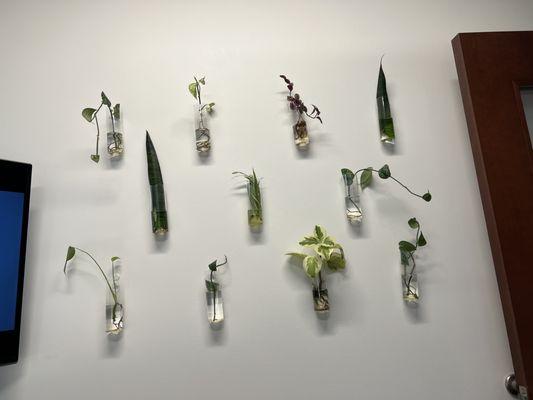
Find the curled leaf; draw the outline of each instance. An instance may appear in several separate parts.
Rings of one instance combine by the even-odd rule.
[[[88,122],[92,122],[96,109],[92,108],[86,108],[82,110],[82,115]]]
[[[347,185],[350,186],[353,184],[354,176],[354,174],[350,169],[344,168],[342,170],[341,168],[341,173]]]
[[[412,218],[408,220],[408,224],[411,228],[416,229],[419,227],[419,224],[415,217]]]
[[[416,250],[416,246],[411,243],[406,241],[400,241],[399,244],[399,249],[407,252],[412,252]]]
[[[426,202],[430,202],[432,198],[432,196],[429,191],[425,193],[422,197]]]
[[[346,261],[342,254],[337,252],[333,252],[335,253],[332,253],[328,261],[327,260],[327,265],[331,270],[335,271],[340,269],[344,269],[346,265]]]

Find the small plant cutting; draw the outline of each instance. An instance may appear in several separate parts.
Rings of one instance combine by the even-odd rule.
[[[225,260],[220,264],[216,259],[208,265],[209,271],[208,279],[205,280],[206,288],[207,314],[208,320],[211,325],[215,325],[221,323],[224,319],[224,315],[222,293],[220,289],[220,283],[216,280],[215,274],[220,267],[228,263],[227,256],[224,256]]]
[[[412,195],[422,199],[427,202],[431,202],[432,196],[429,191],[421,195],[414,192],[396,178],[392,176],[389,166],[386,164],[378,170],[370,167],[357,170],[355,173],[349,169],[345,168],[341,169],[341,172],[347,192],[349,189],[356,193],[356,189],[355,185],[360,184],[361,191],[370,186],[373,181],[373,174],[375,173],[383,180],[391,179],[401,186]],[[362,211],[358,203],[358,197],[354,193],[348,200],[348,194],[346,197],[346,214],[349,221],[361,222],[362,218]],[[360,175],[361,173],[359,181],[357,178],[359,173]]]
[[[263,224],[262,205],[260,183],[256,175],[255,170],[252,170],[252,174],[247,174],[242,172],[236,171],[232,173],[235,175],[239,175],[245,178],[247,182],[247,190],[250,204],[250,208],[248,211],[248,222],[249,226],[253,229],[257,229]]]
[[[320,110],[315,105],[311,105],[312,109],[310,112],[298,93],[293,94],[294,84],[284,75],[279,75],[285,82],[289,91],[287,98],[289,104],[289,108],[296,113],[297,119],[293,128],[294,140],[297,147],[304,148],[309,144],[310,140],[308,134],[307,126],[305,116],[309,117],[311,119],[315,119],[322,123],[322,120],[320,116]]]
[[[109,290],[109,296],[107,296],[106,305],[106,333],[116,335],[122,332],[124,319],[124,308],[123,304],[120,300],[120,288],[119,283],[120,275],[119,271],[120,267],[120,257],[112,257],[111,260],[112,265],[111,272],[111,278],[108,277],[94,257],[88,252],[77,247],[69,246],[68,248],[63,270],[64,274],[67,275],[67,266],[71,260],[72,260],[78,251],[90,257],[90,258],[97,267],[105,281]]]
[[[148,177],[150,188],[152,204],[151,221],[152,219],[152,229],[153,233],[160,236],[165,235],[168,231],[168,225],[164,187],[160,167],[156,151],[153,144],[148,131],[146,131],[146,145],[147,163]]]
[[[326,268],[333,272],[344,269],[346,265],[346,262],[343,249],[341,245],[335,242],[320,225],[316,225],[313,232],[310,236],[306,236],[298,243],[302,246],[311,249],[313,254],[293,252],[286,254],[301,259],[303,268],[308,277],[313,281],[313,292],[314,308],[317,313],[324,313],[328,312],[330,308],[327,288],[325,278],[322,271]]]
[[[104,106],[108,110],[111,123],[111,131],[107,133],[107,151],[111,158],[115,158],[121,156],[124,150],[123,141],[123,136],[119,129],[121,118],[120,104],[116,103],[113,107],[111,102],[105,94],[104,92],[101,92],[101,104],[96,108],[86,108],[82,110],[82,117],[90,123],[95,122],[97,132],[95,153],[90,156],[94,162],[98,163],[100,159],[99,150],[100,127],[98,119],[98,113]]]
[[[195,128],[196,148],[199,153],[204,153],[209,151],[211,147],[210,136],[210,132],[207,126],[207,115],[204,113],[211,114],[215,103],[212,102],[208,103],[202,103],[201,88],[205,83],[205,77],[198,80],[195,76],[193,82],[189,84],[188,89],[191,94],[197,101],[197,115],[195,119]]]
[[[377,89],[377,105],[380,135],[380,139],[382,143],[391,144],[395,144],[395,134],[393,120],[391,113],[387,90],[386,79],[382,66],[383,55],[380,61]]]
[[[416,230],[416,234],[414,243],[407,241],[399,241],[399,247],[402,269],[402,277],[403,299],[409,303],[417,303],[419,299],[419,289],[416,269],[415,254],[419,247],[426,246],[427,242],[421,230],[419,222],[413,216],[408,222],[409,227]]]

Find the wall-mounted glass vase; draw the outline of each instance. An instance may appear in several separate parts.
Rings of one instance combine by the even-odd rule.
[[[319,276],[313,284],[312,292],[314,305],[314,309],[317,313],[322,314],[328,313],[330,308],[329,303],[328,291],[326,285],[325,281],[320,274]]]
[[[120,280],[122,265],[122,260],[116,257],[112,259],[111,282],[108,283],[113,287],[113,291],[107,291],[106,306],[106,333],[113,335],[117,335],[121,333],[124,327],[124,307],[123,294],[121,289]]]
[[[415,269],[414,261],[410,257],[408,263],[401,263],[401,275],[403,296],[403,300],[408,303],[416,304],[419,300],[419,290],[417,273]]]
[[[118,159],[123,155],[124,151],[124,146],[122,130],[122,124],[121,111],[119,107],[118,110],[113,112],[109,117],[110,121],[110,126],[111,130],[107,134],[107,150],[109,155],[111,159]]]
[[[214,278],[212,279],[206,279],[206,304],[207,316],[208,320],[211,325],[216,325],[222,323],[224,319],[224,314],[222,293],[219,282]]]
[[[345,196],[345,209],[347,218],[349,222],[354,223],[358,223],[362,222],[363,216],[362,211],[359,205],[359,195],[357,186],[357,182],[354,180],[354,176],[353,172],[347,169],[342,169],[341,171],[342,173],[344,186]]]
[[[300,148],[304,148],[308,146],[310,142],[307,126],[306,122],[303,116],[300,115],[300,117],[297,122],[293,126],[293,132],[295,145]]]
[[[205,114],[203,110],[195,107],[196,111],[195,126],[195,134],[196,148],[199,153],[207,153],[211,148],[211,139],[210,132],[207,126],[207,119]]]
[[[242,172],[236,171],[232,173],[243,176],[246,180],[247,186],[247,190],[249,201],[250,207],[248,210],[248,221],[249,227],[253,230],[260,230],[263,223],[262,202],[260,183],[254,170],[252,170],[252,174],[247,174]]]

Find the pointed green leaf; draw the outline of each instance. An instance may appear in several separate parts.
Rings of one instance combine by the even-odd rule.
[[[317,238],[315,237],[304,237],[304,239],[298,243],[302,246],[310,247],[311,246],[317,245],[319,242]]]
[[[92,161],[95,161],[93,162],[98,163],[100,159],[100,156],[96,154],[92,154],[90,157]]]
[[[96,111],[96,109],[92,108],[86,108],[82,110],[82,115],[88,122],[92,122],[93,118],[94,118],[94,114]]]
[[[404,251],[411,252],[415,251],[416,249],[415,245],[412,244],[412,243],[405,241],[400,241],[399,244],[399,249]]]
[[[313,256],[307,256],[303,261],[303,266],[306,273],[310,278],[314,278],[317,275],[321,268],[321,262],[317,257]]]
[[[102,103],[107,106],[110,107],[111,107],[111,102],[102,90],[101,95]]]
[[[208,267],[211,271],[216,271],[217,269],[217,260],[215,260],[209,264]]]
[[[69,246],[67,250],[66,259],[65,258],[64,269],[64,273],[66,273],[66,269],[68,261],[70,261],[75,255],[75,248],[71,246]]]
[[[303,260],[304,258],[308,256],[307,254],[294,252],[290,252],[285,254],[288,256],[296,257]]]
[[[116,121],[120,119],[120,105],[118,102],[113,108],[113,115]]]
[[[203,85],[205,85],[205,77],[203,77],[198,81]]]
[[[189,84],[188,88],[189,92],[193,95],[196,100],[197,98],[197,84],[198,83],[194,82],[190,84]]]
[[[372,181],[373,176],[372,173],[372,169],[373,168],[369,167],[362,172],[360,181],[361,189],[364,189],[370,185]]]
[[[421,231],[417,242],[418,246],[422,247],[426,245],[427,243],[427,242],[422,232]]]
[[[148,131],[146,131],[146,148],[148,167],[148,176],[150,185],[162,184],[163,182],[159,163],[156,151]]]
[[[382,97],[387,97],[386,78],[383,70],[381,61],[380,60],[380,65],[378,77],[377,93],[376,96],[377,98]]]
[[[391,175],[391,173],[388,165],[386,164],[378,170],[378,174],[380,178],[384,179],[388,179]]]
[[[320,226],[318,225],[316,225],[314,229],[314,232],[316,237],[320,242],[325,238],[326,234],[325,230]]]
[[[411,228],[416,229],[419,227],[419,224],[415,217],[412,218],[408,220],[408,224]]]
[[[350,186],[353,184],[354,176],[354,174],[350,169],[344,168],[342,170],[341,168],[341,173],[347,185]]]

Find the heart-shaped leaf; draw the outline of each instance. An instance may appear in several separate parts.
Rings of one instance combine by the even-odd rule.
[[[417,242],[418,246],[422,247],[426,245],[427,243],[427,242],[422,232],[420,232],[420,235]]]
[[[321,268],[321,262],[317,257],[313,256],[307,256],[303,261],[303,266],[306,273],[310,278],[315,278]]]
[[[216,271],[217,269],[217,260],[215,260],[209,264],[208,267],[211,271]]]
[[[344,168],[342,170],[341,168],[341,173],[347,185],[350,186],[353,184],[354,176],[354,174],[350,169]]]
[[[189,92],[193,95],[196,100],[197,98],[197,84],[198,83],[194,82],[190,84],[189,84],[188,88]]]
[[[82,110],[82,114],[83,118],[87,120],[88,122],[92,122],[96,109],[92,108],[86,108]]]
[[[411,228],[416,229],[419,227],[419,224],[415,217],[412,218],[408,220],[408,224]]]
[[[425,193],[422,197],[425,201],[430,202],[432,198],[432,196],[429,191]]]
[[[388,165],[386,164],[378,170],[378,174],[380,178],[384,179],[388,179],[391,175],[391,173]]]
[[[373,176],[372,173],[372,169],[373,168],[369,167],[362,171],[360,182],[361,188],[362,189],[364,189],[370,185],[372,181]]]
[[[111,102],[102,90],[101,95],[102,103],[107,106],[110,107],[111,107]]]

